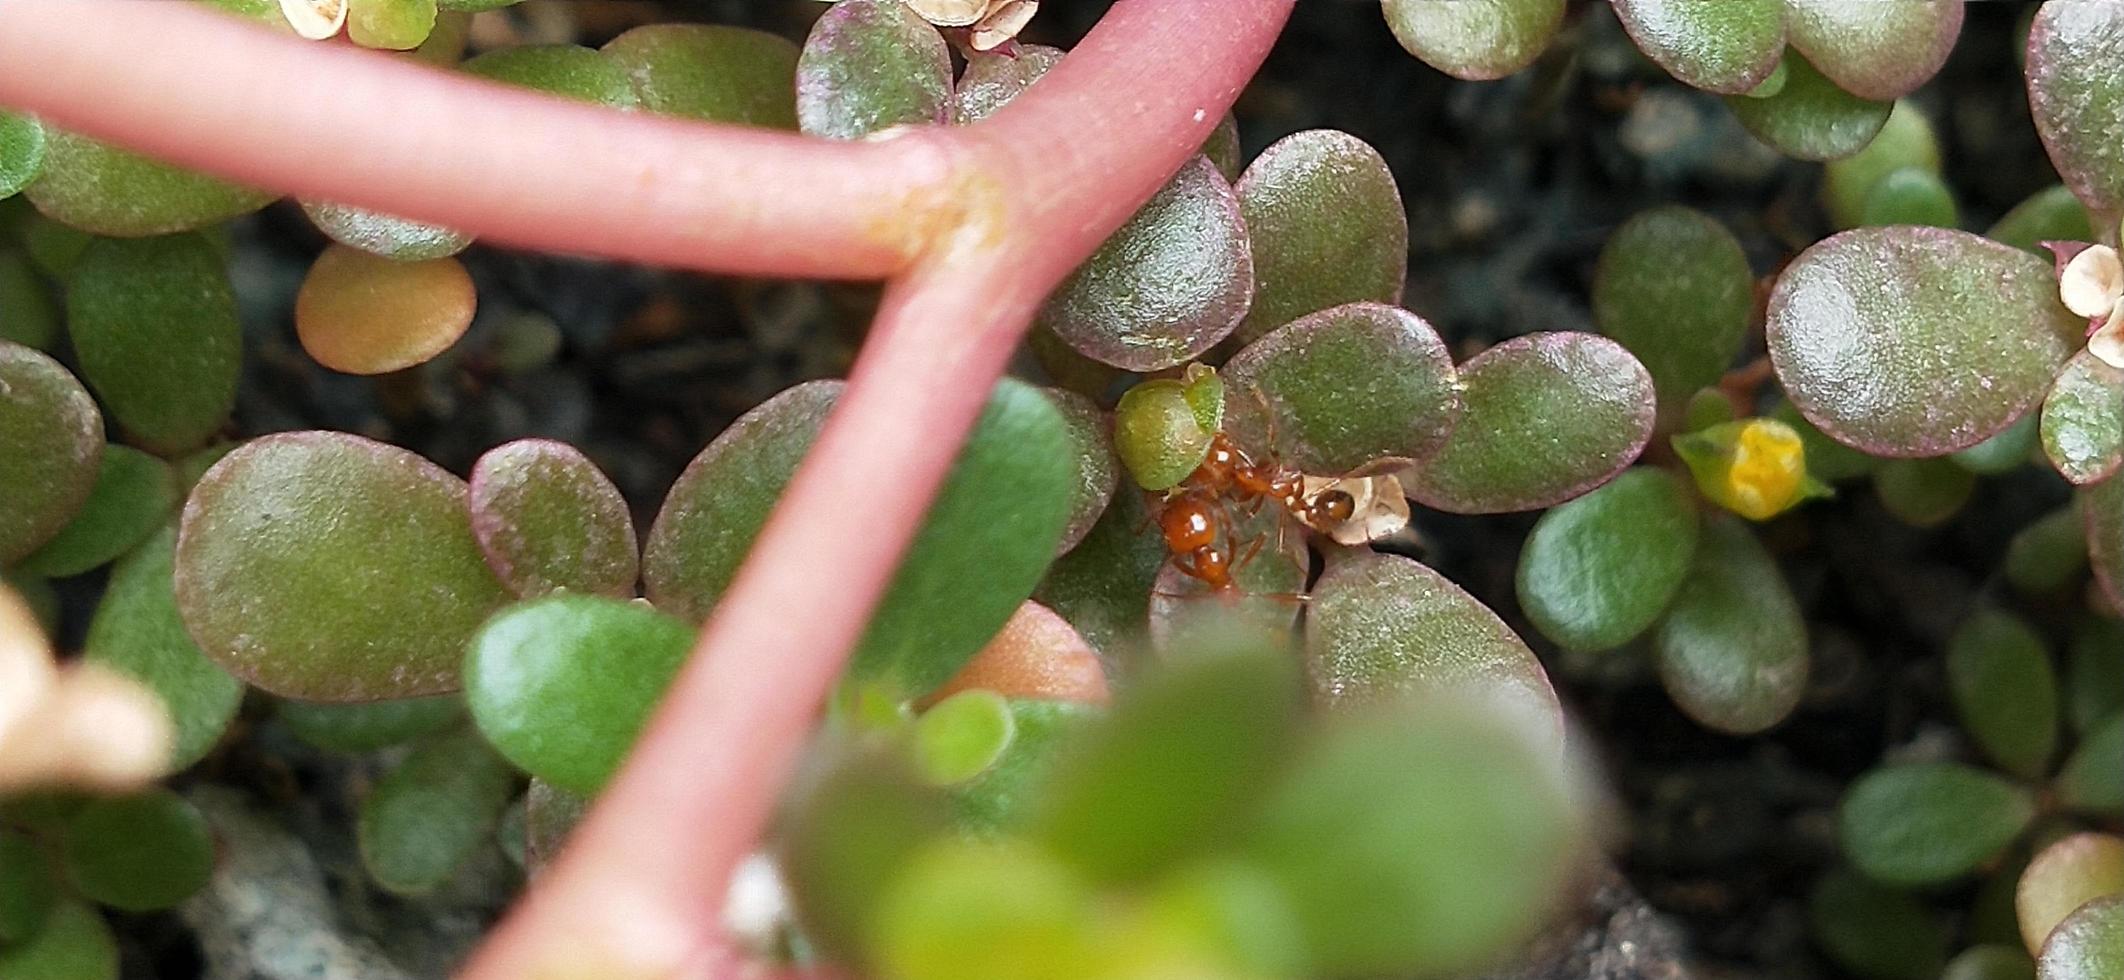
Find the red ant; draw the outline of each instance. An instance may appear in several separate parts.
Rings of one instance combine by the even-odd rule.
[[[1236,502],[1255,514],[1264,500],[1271,501],[1305,525],[1321,529],[1348,520],[1355,511],[1355,497],[1342,489],[1330,489],[1308,497],[1303,490],[1303,473],[1281,463],[1258,464],[1222,431],[1215,434],[1204,461],[1179,485],[1178,493],[1166,499],[1156,515],[1174,568],[1208,586],[1213,594],[1229,594],[1238,589],[1231,576],[1256,557],[1266,539],[1260,534],[1243,545],[1232,542],[1230,504]]]

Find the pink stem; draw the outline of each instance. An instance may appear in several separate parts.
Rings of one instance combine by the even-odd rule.
[[[465,975],[473,978],[724,976],[734,967],[715,927],[728,873],[761,836],[819,709],[1038,301],[1119,226],[1199,147],[1271,46],[1294,0],[1123,0],[1044,81],[984,124],[877,143],[827,145],[799,138],[627,116],[449,78],[374,55],[301,46],[268,34],[122,0],[0,0],[0,100],[112,141],[253,183],[435,221],[512,243],[715,270],[785,275],[874,276],[900,271],[842,398],[633,753],[563,854],[483,947]],[[271,80],[313,77],[331,71],[330,98],[280,106]],[[579,129],[598,138],[555,148],[550,135]]]

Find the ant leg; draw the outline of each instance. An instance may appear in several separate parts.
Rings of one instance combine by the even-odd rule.
[[[1237,556],[1232,563],[1231,571],[1235,574],[1255,558],[1266,540],[1266,534],[1260,534],[1255,536],[1243,545],[1236,545],[1234,549]]]

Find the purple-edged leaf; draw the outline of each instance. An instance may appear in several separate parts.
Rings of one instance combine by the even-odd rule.
[[[490,566],[503,583],[524,597],[563,589],[632,598],[639,569],[639,545],[626,502],[609,478],[575,447],[548,440],[526,438],[490,450],[475,463],[470,480],[469,505],[472,530]]]
[[[186,171],[65,131],[46,127],[46,150],[41,173],[23,192],[44,215],[79,230],[107,236],[128,237],[158,235],[194,229],[259,209],[274,199],[272,194],[240,187],[201,174]]]
[[[1748,131],[1780,153],[1803,160],[1825,161],[1852,155],[1867,145],[1882,128],[1893,108],[1890,102],[1868,100],[1848,93],[1820,73],[1801,56],[1790,52],[1784,61],[1786,82],[1775,94],[1762,97],[1727,96],[1725,102]]]
[[[1438,572],[1407,558],[1390,554],[1358,553],[1334,561],[1314,586],[1307,620],[1306,661],[1316,696],[1334,706],[1374,703],[1399,697],[1434,695],[1483,701],[1548,734],[1542,744],[1562,744],[1562,714],[1549,679],[1527,645],[1490,610]]]
[[[316,227],[331,239],[347,246],[399,261],[417,261],[454,255],[470,245],[473,236],[437,226],[354,207],[324,202],[303,201],[300,206]]]
[[[1653,636],[1663,686],[1685,714],[1708,727],[1738,735],[1761,731],[1784,719],[1797,704],[1809,672],[1806,626],[1781,572],[1747,527],[1729,518],[1705,522],[1693,566]]]
[[[272,693],[305,699],[359,701],[439,693],[457,689],[466,643],[480,623],[509,597],[486,565],[468,523],[465,483],[424,459],[402,449],[343,433],[313,431],[269,435],[236,449],[202,476],[185,508],[177,553],[177,596],[188,630],[208,656],[232,673]]]
[[[1779,380],[1801,412],[1826,434],[1879,457],[1918,457],[1944,454],[1975,445],[2015,422],[2041,399],[2085,326],[2058,302],[2050,264],[2009,246],[1954,230],[1899,226],[1846,231],[1810,247],[1784,269],[1768,302],[1767,343]]]
[[[85,378],[131,441],[167,455],[199,446],[222,426],[234,404],[241,358],[241,331],[222,253],[201,235],[181,235],[139,240],[100,240],[83,251],[67,289],[68,326]]]
[[[1562,22],[1566,0],[1382,0],[1388,26],[1406,50],[1433,67],[1467,81],[1502,78],[1531,64],[1546,48]]]
[[[62,365],[44,354],[21,345],[0,341],[0,458],[8,462],[0,471],[0,520],[0,566],[10,565],[43,544],[64,527],[88,498],[97,481],[104,446],[102,418],[89,394]]]
[[[797,63],[796,86],[797,116],[803,133],[831,138],[855,139],[895,125],[948,122],[952,106],[952,78],[948,47],[935,28],[899,0],[843,0],[822,14],[805,42]]]
[[[1226,428],[1246,446],[1257,447],[1306,472],[1339,475],[1382,458],[1424,459],[1444,446],[1462,412],[1460,385],[1442,340],[1428,323],[1409,311],[1373,303],[1352,303],[1308,315],[1268,334],[1236,355],[1226,366]]]
[[[990,52],[971,55],[958,82],[953,104],[953,121],[962,124],[977,122],[988,117],[1030,86],[1062,59],[1064,52],[1060,49],[1042,45],[1019,45],[1014,56]]]
[[[2070,358],[2041,407],[2040,436],[2045,453],[2059,473],[2075,485],[2103,481],[2124,465],[2124,373],[2084,350]]]
[[[1249,165],[1236,184],[1254,263],[1254,297],[1239,335],[1247,343],[1302,316],[1344,304],[1367,300],[1391,305],[1400,299],[1406,272],[1408,232],[1406,213],[1394,178],[1384,159],[1369,144],[1345,132],[1324,129],[1299,132],[1270,145]]]
[[[1603,248],[1593,287],[1593,311],[1601,331],[1627,348],[1650,372],[1664,418],[1678,420],[1694,392],[1716,383],[1732,363],[1744,341],[1754,306],[1754,276],[1738,241],[1723,226],[1702,213],[1677,205],[1642,211],[1616,230]]]
[[[1070,443],[1071,455],[1075,461],[1077,478],[1071,498],[1070,513],[1057,549],[1058,554],[1070,551],[1088,534],[1108,507],[1118,484],[1120,465],[1114,451],[1111,418],[1087,397],[1057,388],[1047,388],[1044,392],[1061,414]]]
[[[1723,94],[1744,94],[1764,82],[1776,68],[1785,47],[1784,7],[1781,0],[1614,0],[1613,8],[1637,47],[1680,81],[1700,89]]]
[[[1254,291],[1254,265],[1237,197],[1209,159],[1198,155],[1187,163],[1051,295],[1039,314],[1040,322],[1080,352],[1105,363],[1141,373],[1186,363],[1229,335],[1247,311]]]
[[[1953,47],[1963,20],[1963,0],[1896,0],[1892,2],[1856,2],[1850,0],[1784,0],[1790,43],[1841,88],[1862,98],[1891,101],[1910,93],[1938,72]]]
[[[18,563],[16,569],[30,576],[57,578],[81,574],[115,560],[167,522],[183,495],[170,466],[157,458],[128,447],[112,445],[105,448],[95,486],[77,514],[59,533]]]
[[[2079,833],[2053,842],[2035,855],[2022,872],[2017,883],[2014,905],[2021,936],[2028,950],[2038,951],[2056,926],[2086,902],[2105,896],[2124,894],[2124,839],[2110,834]]]
[[[604,45],[600,52],[618,64],[631,78],[642,107],[651,112],[692,119],[792,130],[797,128],[794,81],[799,52],[797,45],[773,33],[723,25],[651,24],[629,30]]]
[[[1411,498],[1432,508],[1457,513],[1496,513],[1539,509],[1569,500],[1607,481],[1639,457],[1653,430],[1655,399],[1650,373],[1625,349],[1610,339],[1584,332],[1530,333],[1496,345],[1464,363],[1460,371],[1466,410],[1447,444],[1405,480]]]
[[[2124,71],[2124,0],[2053,0],[2038,10],[2029,32],[2026,71],[2030,105],[2037,128],[2053,164],[2073,193],[2091,210],[2113,213],[2124,209]]]
[[[2124,895],[2113,895],[2088,902],[2060,923],[2043,945],[2038,964],[2038,976],[2043,980],[2107,980],[2124,975]]]

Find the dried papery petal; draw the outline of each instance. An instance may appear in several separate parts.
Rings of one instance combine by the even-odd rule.
[[[906,5],[932,24],[942,27],[963,27],[972,25],[983,18],[995,4],[988,0],[902,0]]]
[[[2092,318],[2106,318],[2117,305],[2120,296],[2124,296],[2124,265],[2115,249],[2099,244],[2082,250],[2065,263],[2059,275],[2059,294],[2066,307],[2076,314]]]
[[[968,43],[977,53],[994,50],[1011,41],[1029,22],[1038,10],[1037,0],[1004,0],[991,6],[990,10],[972,29]]]
[[[1375,476],[1331,477],[1308,475],[1301,476],[1301,493],[1307,501],[1317,500],[1324,494],[1335,491],[1347,493],[1352,499],[1351,515],[1345,520],[1332,522],[1308,513],[1297,514],[1299,521],[1339,544],[1357,546],[1380,540],[1398,532],[1407,526],[1410,520],[1409,504],[1399,480],[1390,473]]]
[[[95,664],[82,664],[66,672],[49,689],[46,696],[0,738],[0,792],[43,786],[64,785],[100,790],[119,790],[137,787],[161,775],[173,744],[173,726],[159,700],[134,679]]]
[[[312,40],[322,40],[336,35],[344,26],[348,15],[349,0],[279,0],[279,7],[287,22],[299,36]]]
[[[2111,367],[2124,369],[2124,302],[2114,308],[2105,322],[2096,328],[2088,337],[2087,351]]]

